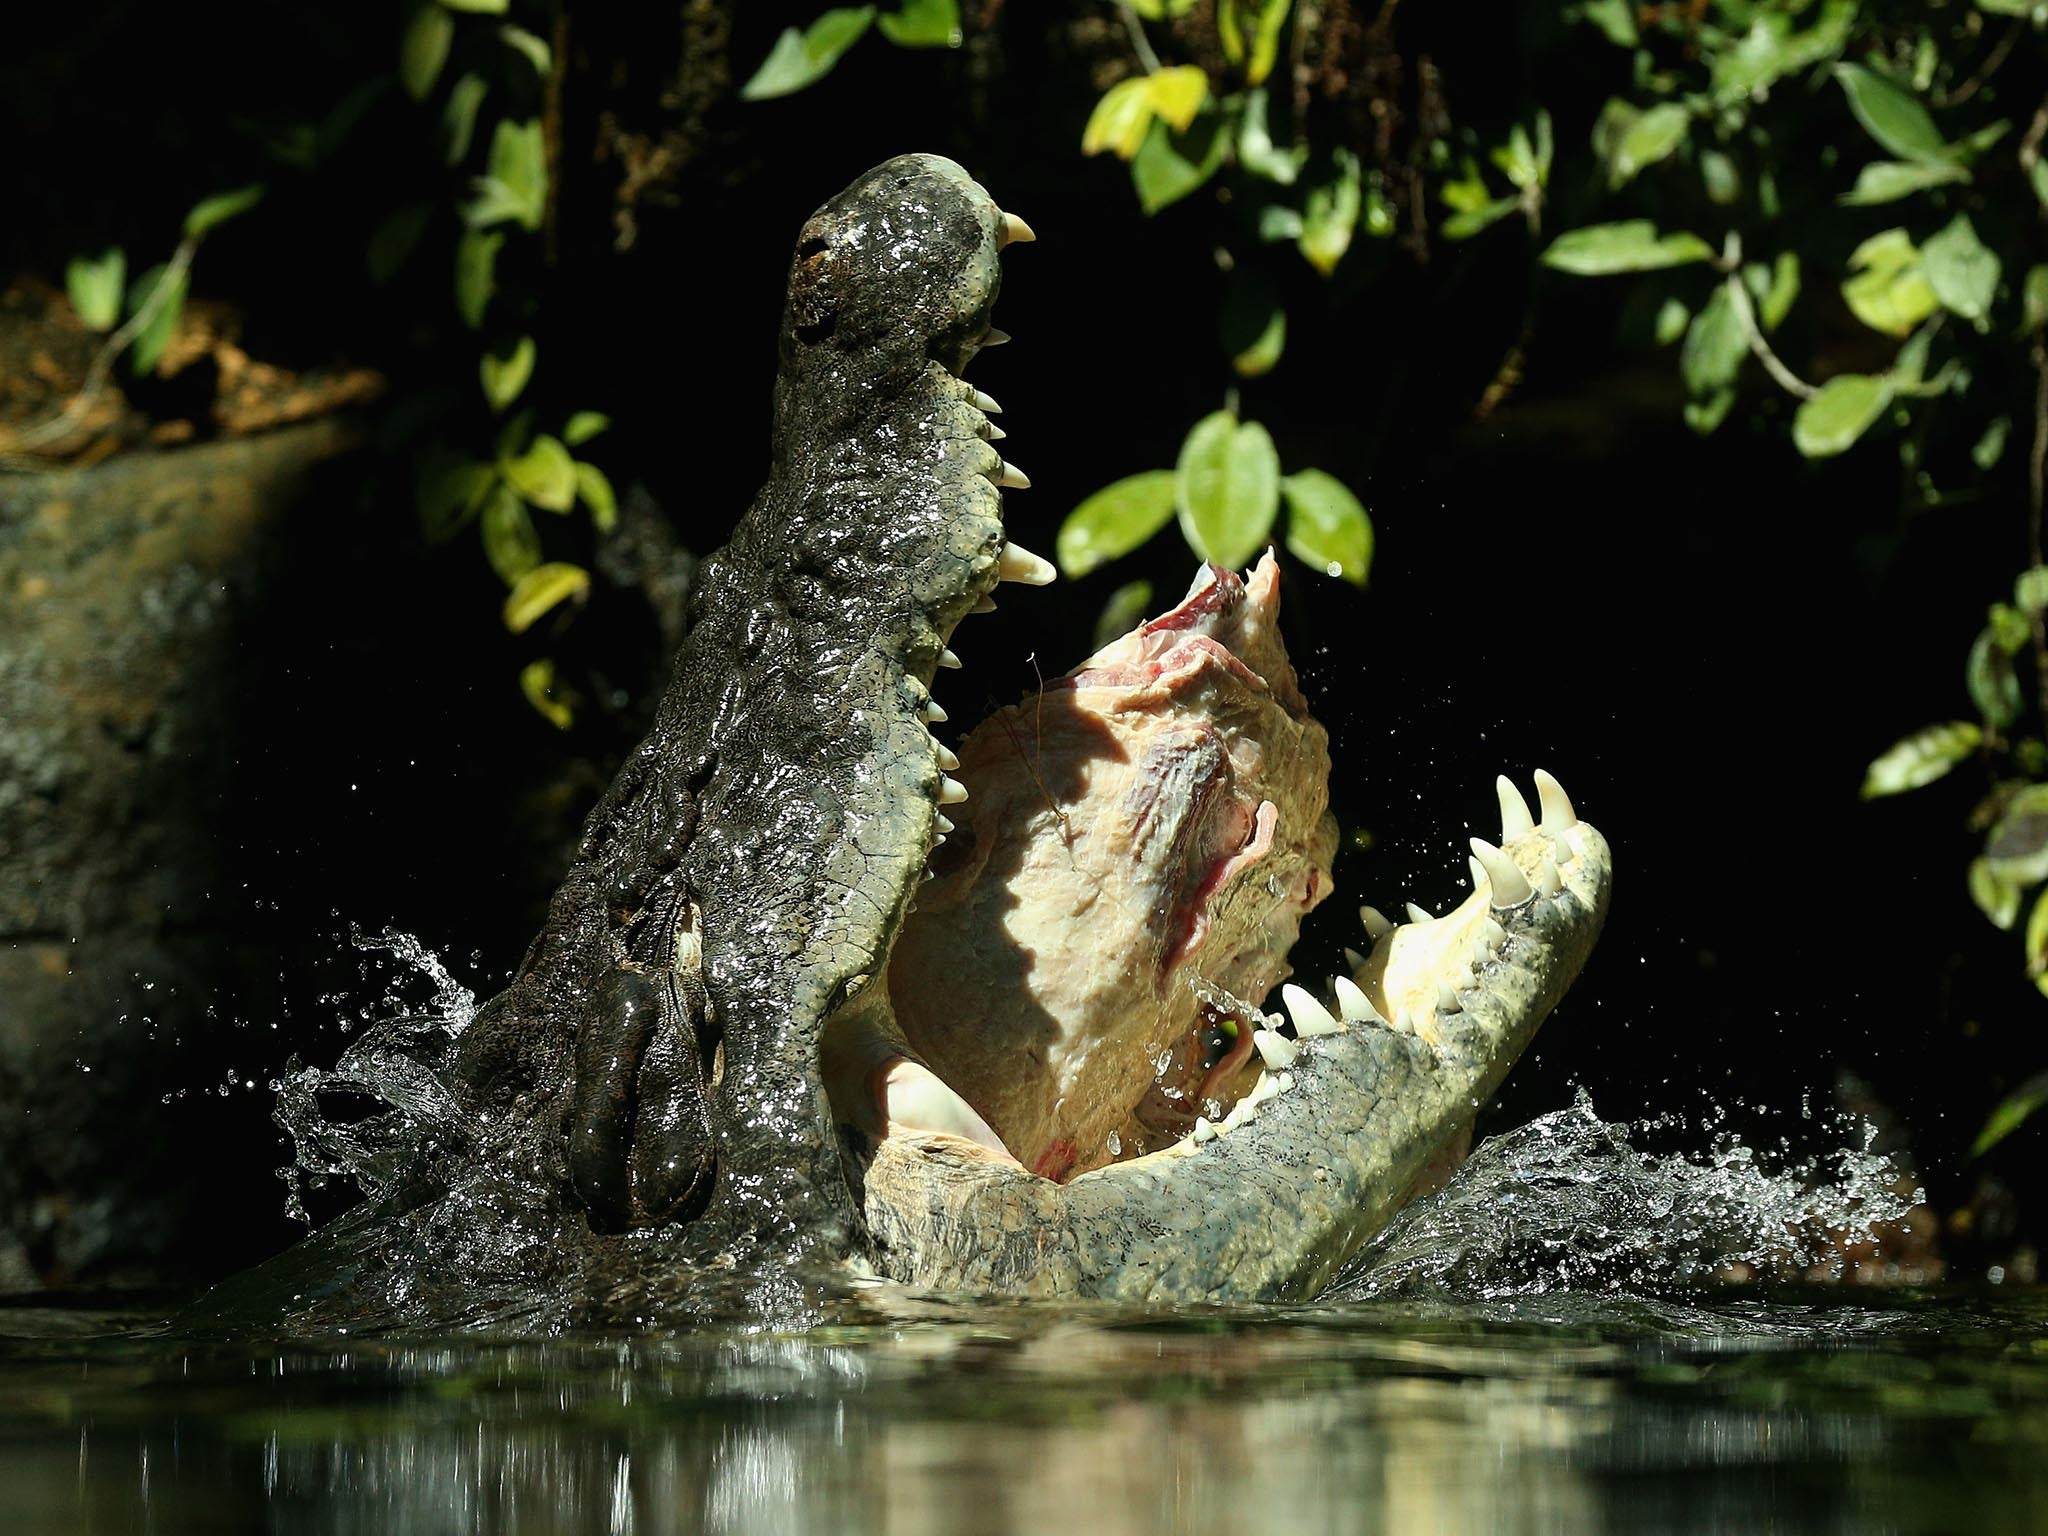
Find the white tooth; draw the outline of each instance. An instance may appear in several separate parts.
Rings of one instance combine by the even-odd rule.
[[[923,706],[922,713],[923,719],[929,723],[944,723],[949,717],[946,711],[935,702],[929,701]]]
[[[1546,771],[1539,768],[1533,773],[1538,789],[1544,831],[1563,832],[1576,824],[1577,819],[1570,801],[1557,779]]]
[[[1549,840],[1557,863],[1561,867],[1570,863],[1576,852],[1567,836],[1560,834],[1551,834]]]
[[[942,838],[955,830],[955,824],[942,814],[936,816],[936,824],[939,834]]]
[[[1260,1029],[1253,1032],[1253,1041],[1257,1052],[1268,1067],[1277,1070],[1292,1065],[1299,1051],[1299,1044],[1271,1030]]]
[[[983,435],[985,440],[993,442],[1003,440],[1008,436],[1007,432],[999,426],[991,422],[986,424],[986,429]]]
[[[1461,991],[1472,989],[1476,984],[1476,979],[1471,968],[1467,966],[1462,966],[1453,979],[1453,986]]]
[[[1470,953],[1470,965],[1475,970],[1484,967],[1494,959],[1494,951],[1483,934],[1474,938]]]
[[[1235,1103],[1219,1128],[1219,1133],[1230,1131],[1255,1120],[1257,1116],[1257,1105],[1249,1094]]]
[[[1496,784],[1501,814],[1503,843],[1531,831],[1534,823],[1526,801],[1517,787],[1506,775],[1497,776]]]
[[[1481,931],[1491,949],[1496,949],[1505,942],[1507,936],[1505,928],[1489,915],[1483,920]]]
[[[998,572],[999,580],[1015,582],[1035,586],[1043,586],[1055,580],[1058,571],[1051,562],[1013,542],[1005,543],[1000,558]]]
[[[935,743],[935,752],[937,764],[943,771],[950,772],[960,767],[960,760],[952,750],[941,743]]]
[[[1001,461],[999,471],[994,477],[994,483],[1000,487],[1020,489],[1030,488],[1032,482],[1021,470],[1006,461]]]
[[[1492,886],[1491,904],[1498,908],[1514,907],[1528,900],[1533,894],[1533,890],[1517,865],[1499,849],[1481,839],[1473,838],[1470,842],[1474,855],[1483,866]]]
[[[1192,1138],[1198,1144],[1204,1144],[1214,1139],[1217,1134],[1216,1129],[1206,1117],[1198,1116],[1193,1127]]]
[[[1006,1150],[997,1135],[968,1103],[926,1067],[907,1060],[898,1060],[888,1069],[884,1092],[884,1110],[890,1120],[912,1129],[945,1132],[959,1135],[995,1150]]]
[[[1252,1090],[1247,1096],[1254,1106],[1261,1105],[1279,1094],[1280,1090],[1276,1074],[1270,1072],[1262,1074]]]
[[[1383,1022],[1366,995],[1349,977],[1340,976],[1333,979],[1333,987],[1339,1007],[1340,1016],[1347,1022]]]
[[[1396,1032],[1403,1034],[1414,1034],[1414,1026],[1410,1012],[1406,1009],[1398,1009],[1390,1023],[1390,1028]]]
[[[1281,1071],[1277,1077],[1276,1092],[1283,1093],[1291,1091],[1296,1083],[1292,1073],[1287,1071]]]
[[[1360,920],[1369,938],[1375,943],[1396,926],[1376,908],[1370,905],[1363,905],[1359,910]]]
[[[1366,957],[1356,950],[1347,946],[1343,951],[1349,966],[1355,971],[1362,969],[1366,963]]]
[[[985,594],[978,598],[969,613],[978,614],[996,611],[997,605],[992,596]]]
[[[1440,1013],[1449,1014],[1460,1011],[1461,1005],[1456,990],[1449,982],[1439,982],[1437,989],[1437,1008]]]
[[[1406,911],[1409,921],[1413,923],[1426,923],[1433,920],[1433,916],[1426,909],[1411,901],[1406,904]]]
[[[942,775],[939,792],[939,804],[960,804],[968,799],[968,792],[963,783],[949,776]]]
[[[998,346],[1009,342],[1012,338],[1010,334],[992,326],[985,334],[980,343],[982,347]]]
[[[1477,857],[1468,857],[1468,866],[1473,889],[1477,891],[1488,884],[1488,876],[1486,867]]]
[[[937,664],[940,668],[949,669],[959,669],[962,665],[959,656],[948,648],[941,651],[937,659]]]
[[[1543,896],[1549,897],[1555,896],[1561,888],[1561,879],[1556,863],[1548,856],[1541,860],[1539,868],[1538,888]]]
[[[1343,1026],[1320,1001],[1302,987],[1289,982],[1281,987],[1283,1003],[1294,1024],[1298,1037],[1311,1038],[1320,1035],[1342,1033]]]
[[[974,389],[970,392],[972,403],[986,414],[1001,414],[1003,409],[993,397],[978,389]]]
[[[1014,243],[1028,243],[1036,240],[1036,234],[1024,220],[1013,214],[1004,211],[1001,216],[998,238],[999,247]]]

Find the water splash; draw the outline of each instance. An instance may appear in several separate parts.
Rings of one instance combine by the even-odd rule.
[[[1732,1278],[1839,1278],[1856,1258],[1875,1253],[1888,1228],[1904,1219],[1924,1195],[1888,1154],[1873,1149],[1874,1129],[1837,1125],[1854,1143],[1815,1156],[1763,1156],[1740,1138],[1723,1132],[1708,1152],[1647,1152],[1630,1139],[1645,1128],[1602,1121],[1583,1089],[1573,1103],[1480,1146],[1441,1192],[1408,1207],[1349,1265],[1325,1299],[1340,1300],[1408,1295],[1492,1298],[1566,1291],[1662,1293]]]

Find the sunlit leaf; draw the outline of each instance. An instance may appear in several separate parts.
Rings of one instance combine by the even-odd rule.
[[[504,600],[502,615],[505,627],[512,633],[522,633],[562,602],[581,601],[587,596],[591,583],[590,573],[580,566],[562,562],[547,562],[534,567],[519,577]]]
[[[1229,569],[1243,568],[1266,543],[1280,503],[1278,455],[1267,429],[1255,422],[1240,423],[1230,411],[1218,411],[1198,422],[1185,439],[1176,468],[1176,506],[1184,536],[1199,557]]]
[[[187,215],[182,229],[186,239],[199,239],[216,227],[246,212],[262,200],[266,190],[263,184],[256,183],[209,196],[194,206]]]
[[[1588,0],[1577,9],[1578,18],[1593,25],[1615,46],[1634,49],[1640,39],[1635,19],[1635,6],[1628,0]]]
[[[457,312],[467,327],[473,330],[481,326],[484,314],[495,288],[495,258],[505,238],[502,232],[471,229],[465,230],[456,245],[454,287]]]
[[[1307,146],[1298,145],[1284,152],[1273,143],[1268,123],[1269,101],[1266,90],[1256,89],[1246,93],[1239,119],[1237,158],[1246,171],[1280,185],[1294,184],[1306,159]]]
[[[494,480],[481,511],[480,528],[484,552],[493,569],[508,587],[540,563],[541,549],[539,536],[526,505],[504,480]]]
[[[1229,140],[1219,115],[1204,112],[1185,134],[1172,132],[1163,121],[1155,120],[1131,164],[1131,177],[1144,213],[1151,215],[1194,192],[1211,179],[1224,162]]]
[[[1921,271],[1943,307],[1985,329],[2001,270],[2000,259],[1980,241],[1967,214],[1959,214],[1921,246]]]
[[[2010,930],[2017,917],[2023,894],[2021,888],[2000,877],[1986,859],[1979,857],[1972,860],[1967,869],[1967,887],[1972,900],[1990,921],[2000,930]]]
[[[129,353],[130,368],[138,378],[154,371],[169,345],[189,289],[189,274],[182,269],[173,277],[167,264],[158,264],[130,283],[125,309],[131,318],[148,311],[151,319],[135,334]]]
[[[1689,396],[1698,400],[1712,397],[1733,385],[1748,354],[1747,339],[1732,296],[1725,283],[1718,285],[1690,323],[1680,355],[1680,371]]]
[[[1286,540],[1289,550],[1306,564],[1324,573],[1363,587],[1368,579],[1375,543],[1373,526],[1365,507],[1343,482],[1322,470],[1305,469],[1286,476],[1281,480],[1281,491],[1289,512]]]
[[[1649,220],[1630,220],[1579,228],[1559,236],[1542,255],[1543,264],[1577,275],[1599,275],[1660,269],[1709,260],[1714,253],[1703,239],[1686,231],[1660,235]]]
[[[2002,731],[2017,720],[2022,706],[2020,687],[2011,652],[2001,644],[1994,628],[1986,628],[1974,641],[1966,664],[1966,680],[1970,697],[1988,726]]]
[[[569,697],[557,691],[555,665],[550,658],[538,658],[523,667],[520,674],[520,683],[523,694],[533,708],[558,729],[567,730],[572,726],[574,717],[573,705]]]
[[[66,267],[66,293],[73,309],[88,329],[100,332],[110,331],[120,319],[126,272],[125,252],[119,247],[110,247],[96,257],[76,257]]]
[[[1971,448],[1971,461],[1980,472],[1989,473],[2002,459],[2008,442],[2012,422],[2010,416],[2001,414],[1992,418]]]
[[[1842,295],[1852,313],[1867,326],[1891,335],[1905,336],[1940,305],[1921,268],[1921,254],[1903,228],[1892,228],[1866,239],[1850,255],[1847,262],[1852,275],[1841,284]]]
[[[2011,797],[1988,836],[1982,853],[1998,877],[2025,887],[2048,878],[2048,785],[2028,784]]]
[[[1199,66],[1187,65],[1164,68],[1145,76],[1147,97],[1154,114],[1178,132],[1186,132],[1210,94],[1207,74]]]
[[[1809,458],[1830,457],[1847,451],[1882,414],[1893,398],[1892,381],[1883,376],[1841,374],[1825,382],[1814,397],[1802,401],[1793,421],[1793,442],[1800,453]]]
[[[788,28],[781,34],[766,59],[740,91],[742,99],[752,101],[784,96],[804,89],[829,73],[846,51],[863,36],[875,18],[876,7],[869,5],[828,10],[804,29]]]
[[[607,430],[611,424],[610,417],[598,411],[577,411],[570,416],[560,435],[565,444],[571,447],[579,446]]]
[[[1837,64],[1834,74],[1843,87],[1853,114],[1866,130],[1883,148],[1904,160],[1929,164],[1953,161],[1953,153],[1926,110],[1908,90],[1889,79],[1857,64]]]
[[[1122,478],[1087,498],[1066,517],[1056,537],[1055,552],[1060,569],[1069,577],[1078,577],[1145,544],[1171,519],[1175,512],[1176,472],[1162,469]]]
[[[1220,333],[1224,352],[1230,357],[1233,369],[1242,377],[1258,377],[1268,372],[1278,361],[1284,350],[1287,332],[1287,316],[1271,286],[1240,267],[1227,288],[1220,318]]]
[[[477,14],[500,15],[506,13],[509,7],[509,0],[439,0],[448,10]]]
[[[405,92],[415,100],[423,100],[431,91],[443,68],[454,36],[455,21],[443,5],[427,0],[412,11],[401,38],[398,75]]]
[[[904,47],[959,47],[963,40],[958,0],[904,0],[898,12],[882,14],[878,19],[878,27],[891,43]]]
[[[577,461],[574,466],[577,495],[590,510],[594,527],[601,533],[608,533],[616,527],[618,517],[616,496],[610,481],[597,466],[584,461]]]
[[[1667,102],[1636,115],[1620,135],[1608,160],[1608,177],[1610,189],[1624,185],[1643,170],[1670,157],[1684,141],[1691,123],[1690,111],[1681,103]]]
[[[486,82],[476,73],[464,73],[451,89],[442,113],[440,129],[444,162],[451,166],[458,164],[468,155],[479,110],[487,92]]]
[[[1442,225],[1442,233],[1447,240],[1457,241],[1470,239],[1518,210],[1521,206],[1520,198],[1502,197],[1454,214],[1447,218]]]
[[[1971,1147],[1971,1157],[1981,1156],[2021,1126],[2048,1101],[2048,1073],[2042,1073],[2028,1079],[2005,1098],[1992,1112]]]
[[[1980,725],[1971,721],[1953,721],[1926,727],[1901,739],[1869,765],[1860,792],[1864,800],[1892,795],[1934,783],[1976,750],[1983,740]]]
[[[1340,148],[1333,157],[1333,176],[1309,188],[1303,211],[1303,227],[1297,243],[1302,254],[1318,272],[1326,276],[1333,274],[1351,244],[1362,206],[1360,162],[1355,154]]]
[[[516,25],[507,24],[498,28],[498,36],[505,45],[523,56],[542,79],[546,79],[552,71],[552,51],[548,43],[534,33]]]
[[[551,512],[566,513],[572,508],[577,494],[577,481],[573,459],[558,438],[543,434],[535,437],[523,452],[502,462],[499,467],[507,481],[528,502]]]
[[[1116,83],[1098,100],[1084,128],[1082,154],[1092,155],[1108,149],[1124,160],[1131,160],[1142,146],[1152,121],[1153,111],[1146,77],[1138,76]]]
[[[2024,613],[2033,614],[2048,610],[2048,565],[2031,567],[2016,577],[2014,591],[2014,602]]]
[[[1774,259],[1768,273],[1768,280],[1760,284],[1751,283],[1759,322],[1765,333],[1774,332],[1789,312],[1801,289],[1801,263],[1797,252],[1787,250],[1779,253]],[[1745,269],[1745,281],[1749,281],[1751,269]]]
[[[539,120],[517,123],[507,120],[496,124],[486,175],[473,179],[471,200],[464,207],[464,218],[473,227],[480,228],[511,220],[530,230],[540,229],[545,213],[547,183],[543,132]]]
[[[520,336],[507,356],[500,357],[486,352],[480,359],[479,370],[483,392],[493,412],[503,411],[516,401],[527,385],[534,367],[537,349],[531,336]]]
[[[1668,296],[1660,303],[1653,325],[1653,338],[1657,346],[1668,345],[1686,334],[1693,313],[1682,300],[1674,296]]]

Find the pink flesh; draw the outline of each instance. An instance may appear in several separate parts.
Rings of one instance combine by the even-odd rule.
[[[1327,814],[1327,735],[1309,715],[1278,634],[1278,570],[1269,553],[1247,579],[1207,567],[1181,605],[1109,645],[1067,676],[980,725],[959,748],[969,801],[949,811],[958,825],[895,948],[889,991],[911,1048],[984,1116],[1026,1168],[1061,1178],[1113,1160],[1143,1149],[1134,1110],[1170,1063],[1185,1066],[1200,1007],[1187,979],[1196,975],[1235,995],[1258,999],[1288,974],[1287,957],[1304,914],[1329,894],[1335,826]]]

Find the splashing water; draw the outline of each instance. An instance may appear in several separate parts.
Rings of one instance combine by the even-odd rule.
[[[1651,1153],[1631,1144],[1631,1126],[1602,1121],[1582,1089],[1573,1104],[1480,1145],[1442,1191],[1407,1208],[1347,1266],[1325,1300],[1353,1300],[1402,1295],[1494,1298],[1571,1291],[1661,1293],[1738,1277],[1840,1279],[1851,1257],[1874,1250],[1876,1233],[1907,1216],[1924,1195],[1888,1156],[1872,1149],[1873,1129],[1861,1127],[1861,1144],[1772,1166],[1744,1141],[1724,1133],[1708,1153]],[[1838,1131],[1858,1125],[1844,1116]]]

